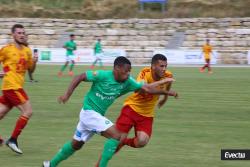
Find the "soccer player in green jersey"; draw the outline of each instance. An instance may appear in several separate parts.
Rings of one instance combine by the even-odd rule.
[[[99,38],[95,44],[94,48],[94,52],[95,60],[90,67],[92,69],[93,69],[95,65],[99,60],[99,65],[102,69],[103,67],[102,59],[103,53],[102,45],[101,43],[101,39]]]
[[[146,92],[154,94],[165,94],[169,93],[165,90],[159,90],[154,87],[164,83],[174,81],[171,77],[151,84],[145,84],[141,82],[137,82],[130,76],[131,64],[129,60],[125,57],[120,56],[115,59],[114,64],[113,70],[109,70],[105,71],[101,70],[95,71],[88,71],[77,76],[73,78],[67,90],[64,95],[59,97],[58,100],[61,104],[67,102],[70,97],[75,89],[81,81],[89,82],[93,83],[90,89],[84,98],[83,104],[84,104],[81,110],[80,115],[79,121],[74,135],[72,141],[67,142],[63,146],[55,156],[49,161],[43,161],[43,167],[55,167],[62,161],[66,159],[71,156],[74,152],[78,150],[95,134],[99,134],[107,138],[111,139],[105,146],[108,148],[107,151],[102,153],[106,158],[112,157],[119,143],[120,136],[113,123],[108,119],[104,117],[105,113],[108,108],[115,100],[117,98],[129,92],[134,91],[139,91]]]
[[[74,40],[75,40],[75,35],[73,34],[70,35],[70,40],[65,43],[63,47],[64,48],[66,49],[66,61],[64,65],[63,65],[58,73],[58,75],[60,78],[63,74],[63,72],[66,68],[69,63],[70,61],[71,63],[69,71],[68,75],[72,76],[74,75],[73,70],[75,63],[75,57],[74,52],[77,48],[77,46]]]

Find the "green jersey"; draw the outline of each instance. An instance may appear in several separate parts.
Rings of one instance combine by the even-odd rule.
[[[99,41],[95,43],[94,52],[96,54],[102,53],[102,46],[100,42]]]
[[[114,77],[113,73],[114,72],[110,70],[108,71],[99,70],[95,71],[86,71],[87,81],[92,82],[93,82],[91,88],[88,92],[84,98],[83,104],[83,109],[86,110],[93,110],[101,114],[102,115],[104,115],[109,106],[113,103],[116,98],[131,91],[134,91],[139,89],[143,86],[143,82],[136,82],[136,80],[131,77],[130,77],[124,82],[117,82]]]
[[[64,47],[66,47],[66,54],[67,56],[74,55],[73,51],[76,50],[76,43],[72,40],[68,41],[64,44]]]

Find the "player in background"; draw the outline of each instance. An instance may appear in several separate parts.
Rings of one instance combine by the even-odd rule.
[[[102,68],[103,68],[103,64],[102,60],[103,52],[101,41],[101,40],[102,39],[98,38],[94,46],[94,52],[95,60],[90,67],[92,69],[94,68],[97,62],[99,62],[99,66]]]
[[[18,108],[20,110],[21,114],[17,120],[14,129],[10,138],[6,142],[6,144],[10,149],[19,154],[23,153],[21,149],[18,146],[17,140],[23,129],[24,129],[32,115],[32,109],[30,101],[28,96],[23,88],[24,81],[24,77],[27,70],[33,71],[36,63],[38,59],[32,58],[32,53],[30,48],[25,46],[26,44],[26,36],[24,27],[20,24],[15,24],[11,29],[12,36],[14,40],[13,43],[8,44],[2,48],[1,47],[0,54],[0,61],[2,64],[3,72],[4,72],[2,84],[2,95],[0,98],[0,120],[3,119],[6,114],[14,107]]]
[[[212,47],[210,44],[210,40],[208,39],[206,39],[206,43],[204,46],[203,44],[202,51],[204,58],[206,64],[202,67],[200,68],[200,72],[201,72],[203,73],[207,67],[208,70],[208,73],[211,74],[213,73],[210,65],[211,59],[211,54],[213,54]]]
[[[79,121],[72,141],[66,143],[53,158],[49,161],[43,161],[43,167],[55,167],[62,161],[66,159],[71,156],[74,152],[78,150],[95,134],[100,134],[105,137],[110,139],[107,145],[108,150],[107,154],[111,156],[113,155],[119,143],[120,136],[112,122],[104,116],[109,106],[119,97],[129,92],[134,91],[145,91],[150,93],[161,94],[165,94],[169,93],[165,90],[159,90],[154,88],[159,84],[163,84],[167,82],[171,82],[175,80],[170,78],[151,84],[145,84],[141,82],[137,82],[130,76],[131,66],[131,62],[125,57],[120,56],[115,59],[114,63],[113,70],[108,70],[88,71],[77,76],[73,79],[67,90],[64,95],[59,97],[59,103],[65,103],[69,99],[72,94],[74,90],[82,81],[87,82],[92,82],[92,85],[86,96],[84,97],[83,106],[81,110],[80,115]]]
[[[66,49],[66,61],[64,65],[63,65],[58,73],[58,75],[60,78],[63,74],[64,69],[65,70],[69,63],[70,61],[71,63],[68,75],[72,76],[74,75],[73,70],[75,63],[75,57],[74,52],[77,48],[77,44],[75,42],[75,35],[73,34],[70,35],[70,40],[65,43],[63,47],[64,48]]]
[[[123,146],[127,145],[134,148],[140,148],[145,146],[149,142],[152,132],[153,118],[154,120],[155,113],[154,109],[158,101],[158,108],[162,107],[166,102],[169,96],[174,96],[176,99],[178,96],[177,92],[170,90],[173,83],[169,82],[165,84],[157,86],[159,90],[165,90],[170,93],[163,95],[163,98],[159,100],[160,96],[155,94],[146,93],[142,93],[136,92],[129,96],[125,101],[119,117],[117,118],[116,125],[117,130],[121,133],[120,143],[116,152]],[[140,72],[137,77],[137,81],[140,82],[142,81],[149,84],[154,83],[163,79],[168,78],[174,78],[171,72],[166,70],[167,66],[167,58],[161,54],[157,54],[152,57],[151,63],[151,67],[143,68]],[[107,143],[109,143],[108,139],[104,146],[104,148],[101,159],[100,158],[96,166],[97,167],[106,167],[108,162],[111,158],[106,155],[107,149]],[[131,138],[127,138],[129,131],[134,127],[135,132],[135,136]]]

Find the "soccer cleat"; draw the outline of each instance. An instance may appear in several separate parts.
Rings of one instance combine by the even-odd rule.
[[[60,71],[59,73],[58,71],[58,75],[57,73],[58,77],[62,77],[63,73]]]
[[[73,71],[71,71],[67,74],[70,76],[73,76],[74,75]]]
[[[50,167],[50,161],[45,161],[44,160],[43,165],[42,167]]]
[[[22,150],[19,149],[18,146],[17,142],[9,139],[9,140],[6,141],[6,145],[13,151],[19,154],[23,154]]]

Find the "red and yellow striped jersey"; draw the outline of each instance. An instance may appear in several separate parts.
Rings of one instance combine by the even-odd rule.
[[[31,67],[33,63],[32,58],[32,52],[30,48],[24,46],[23,45],[21,49],[19,49],[14,45],[16,44],[9,44],[0,49],[0,61],[2,64],[3,70],[5,73],[2,84],[2,90],[17,89],[22,88],[24,83],[24,78],[26,70]]]
[[[135,92],[127,98],[124,103],[124,105],[128,105],[136,112],[141,115],[148,117],[154,117],[155,113],[154,109],[157,102],[159,98],[159,95],[155,95],[147,93],[140,94],[140,93]],[[149,84],[150,83],[155,82],[155,81],[152,76],[151,68],[149,67],[142,69],[138,75],[137,80],[138,81],[143,81]],[[165,77],[161,78],[163,79],[167,77],[170,78],[174,77],[170,71],[166,71],[165,73]],[[166,84],[158,86],[158,89],[166,89],[169,83],[166,83]]]
[[[212,51],[212,46],[207,44],[206,43],[203,47],[203,51],[205,59],[210,59],[211,58],[210,55]]]

